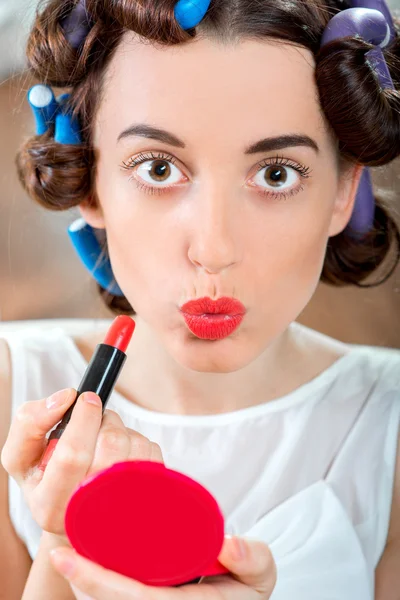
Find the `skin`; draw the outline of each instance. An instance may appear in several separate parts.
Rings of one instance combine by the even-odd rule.
[[[219,46],[200,39],[191,45],[165,49],[142,45],[130,34],[124,39],[108,69],[102,100],[94,124],[94,140],[98,158],[96,189],[97,207],[90,198],[80,206],[83,217],[93,226],[106,228],[111,260],[117,281],[138,313],[136,330],[128,352],[135,358],[127,362],[118,385],[125,397],[154,410],[187,414],[226,412],[279,397],[323,370],[347,350],[345,344],[296,338],[290,326],[310,299],[318,283],[328,238],[342,231],[350,217],[362,168],[355,166],[339,174],[334,144],[319,108],[312,55],[307,51],[257,42],[245,42],[238,46]],[[87,418],[85,410],[96,410],[81,398],[71,420],[70,437],[63,435],[45,473],[37,481],[31,467],[43,451],[43,433],[49,429],[43,401],[29,403],[27,418],[20,418],[2,453],[8,471],[31,485],[38,499],[48,480],[56,494],[55,475],[63,465],[70,474],[71,486],[91,467],[137,456],[139,433],[126,429],[116,414],[108,412],[105,419]],[[178,589],[150,589],[74,555],[70,548],[61,549],[50,557],[53,568],[70,582],[79,600],[110,598],[160,600],[233,598],[268,600],[277,574],[268,548],[260,542],[248,544],[253,560],[234,562],[226,542],[220,559],[234,575]],[[280,156],[310,168],[311,175],[300,192],[282,201],[259,194],[255,185],[257,164],[268,157],[272,164],[277,151],[252,156],[243,154],[243,148],[263,137],[300,132],[316,140],[320,153],[299,146],[279,150]],[[226,295],[240,299],[249,311],[239,330],[229,338],[218,342],[202,341],[190,334],[177,309],[186,300],[207,295],[213,298]],[[150,195],[136,188],[132,178],[137,172],[121,169],[120,165],[141,152],[172,153],[181,172],[180,183],[163,195]],[[387,549],[377,572],[377,600],[388,600],[387,585],[396,593],[399,510],[395,499]],[[132,136],[117,143],[118,135],[134,122],[145,122],[172,131],[186,142],[186,149]],[[55,596],[48,583],[49,551],[60,545],[56,523],[51,522],[49,538],[43,541],[46,561],[37,559],[28,597],[34,599],[33,590]],[[28,423],[31,436],[34,410],[44,416],[42,430],[29,441],[23,425]],[[88,359],[99,339],[81,338],[78,346]],[[120,443],[112,457],[106,427],[111,427],[112,439],[118,429]],[[57,507],[69,490],[62,489],[49,505]],[[291,187],[297,187],[296,173],[288,169]],[[257,185],[271,189],[271,183],[257,176]],[[43,497],[49,501],[48,490],[36,505],[43,511]],[[260,65],[267,65],[265,78],[260,77]],[[141,439],[145,452],[149,452],[149,440]],[[86,435],[79,435],[79,418]],[[91,447],[81,449],[84,438]],[[80,452],[69,451],[76,443]],[[78,454],[83,464],[75,464]],[[26,456],[21,450],[25,440]]]
[[[101,102],[94,122],[94,145],[98,155],[95,204],[92,197],[80,206],[83,217],[94,227],[106,229],[111,262],[118,282],[137,312],[137,326],[129,351],[134,358],[125,368],[119,382],[119,390],[139,405],[155,410],[188,414],[205,414],[225,412],[256,404],[291,391],[329,366],[345,350],[344,345],[314,347],[311,342],[295,340],[290,326],[312,297],[319,280],[328,238],[344,229],[350,217],[361,168],[354,165],[343,174],[338,171],[335,144],[320,109],[314,77],[314,58],[308,50],[262,42],[245,41],[237,45],[221,45],[201,38],[188,45],[162,49],[139,42],[132,32],[123,39],[107,71]],[[206,296],[214,298],[227,295],[240,299],[248,311],[239,329],[225,340],[202,341],[189,332],[178,307],[190,299]],[[172,171],[161,179],[163,194],[150,194],[134,185],[138,181],[153,187],[161,185],[143,164],[128,170],[120,167],[143,152],[174,156],[174,163],[161,163]],[[249,155],[243,149],[262,138],[289,133],[307,134],[318,143],[319,153],[308,147],[297,146]],[[135,135],[117,141],[120,133],[138,121],[169,130],[186,143],[185,149]],[[298,190],[294,195],[276,200],[271,194],[277,191],[267,167],[256,173],[262,160],[273,164],[277,154],[292,164],[307,167],[311,175],[305,180],[290,166],[285,167],[280,192]],[[97,341],[82,341],[81,350],[89,358]]]

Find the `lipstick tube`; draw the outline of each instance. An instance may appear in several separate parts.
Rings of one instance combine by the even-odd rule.
[[[77,389],[77,398],[67,411],[60,422],[51,433],[48,439],[48,444],[38,467],[44,471],[58,442],[69,422],[79,396],[86,391],[94,392],[100,397],[102,404],[102,413],[105,410],[107,403],[127,357],[125,352],[135,328],[135,323],[129,316],[119,316],[113,322],[103,343],[98,344],[83,377]]]

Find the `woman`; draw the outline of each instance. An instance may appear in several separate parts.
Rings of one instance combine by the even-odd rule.
[[[196,4],[191,22],[187,6],[173,1],[89,0],[72,8],[70,0],[52,0],[38,16],[28,44],[29,63],[40,82],[72,89],[70,98],[45,100],[47,87],[29,99],[36,108],[38,135],[24,145],[18,157],[19,177],[33,198],[49,209],[60,210],[78,206],[84,221],[73,224],[70,234],[83,260],[93,273],[107,304],[117,313],[135,314],[136,327],[127,363],[103,420],[96,396],[81,397],[45,473],[37,468],[48,431],[57,423],[75,397],[69,388],[78,379],[104,333],[73,338],[61,331],[14,334],[4,342],[2,353],[11,352],[4,378],[3,406],[10,406],[12,423],[2,455],[3,466],[10,475],[10,519],[34,561],[23,598],[71,597],[70,583],[79,599],[84,592],[94,598],[174,597],[305,599],[339,598],[388,600],[399,584],[399,469],[395,477],[399,417],[400,357],[398,350],[346,345],[295,323],[321,278],[335,285],[364,284],[400,238],[390,213],[373,194],[366,166],[384,165],[400,154],[399,133],[398,31],[384,2],[347,3],[342,1],[220,0]],[[58,553],[51,559],[48,551],[66,543],[63,527],[64,509],[74,487],[85,475],[121,460],[142,458],[161,461],[203,483],[220,502],[228,532],[252,539],[253,562],[240,569],[223,553],[220,559],[234,574],[171,590],[155,590],[81,562],[62,579]],[[104,253],[96,240],[103,231]]]

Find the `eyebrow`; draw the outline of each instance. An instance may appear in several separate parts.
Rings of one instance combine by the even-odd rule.
[[[319,148],[316,142],[311,138],[304,134],[296,134],[292,133],[262,139],[246,148],[244,153],[248,155],[291,147],[298,146],[304,146],[309,147],[317,153],[319,152]],[[139,123],[133,125],[121,132],[116,142],[128,137],[135,136],[157,140],[175,147],[182,148],[186,148],[186,144],[174,134],[164,129],[154,127],[143,123]]]

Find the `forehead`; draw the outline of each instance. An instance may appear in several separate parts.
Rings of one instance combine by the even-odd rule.
[[[314,76],[315,63],[312,53],[305,49],[275,42],[246,40],[234,45],[224,45],[201,38],[187,44],[160,47],[140,40],[133,33],[125,35],[110,64],[105,79],[102,99],[97,117],[97,124],[108,131],[114,130],[116,138],[121,131],[134,122],[144,122],[166,128],[190,142],[195,134],[199,140],[205,136],[210,141],[210,133],[223,135],[228,142],[240,136],[242,140],[259,137],[260,132],[270,135],[298,131],[317,134],[323,123]]]

